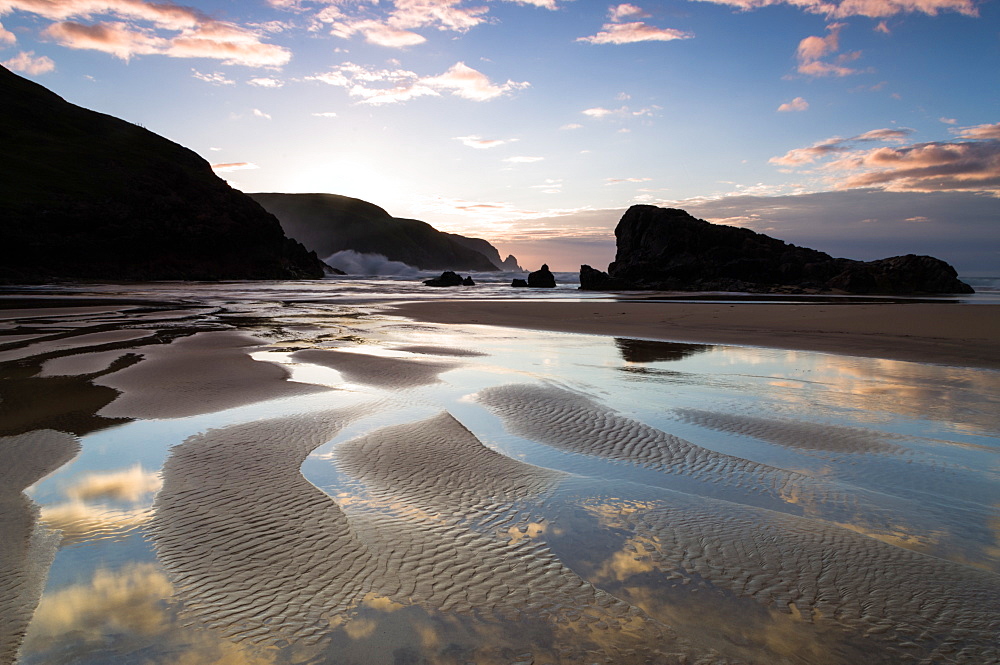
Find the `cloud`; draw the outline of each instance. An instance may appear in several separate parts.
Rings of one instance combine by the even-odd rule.
[[[768,162],[784,166],[799,166],[813,163],[820,159],[834,154],[845,153],[850,150],[849,144],[853,142],[869,142],[873,141],[892,142],[900,142],[913,132],[909,129],[892,129],[884,128],[868,131],[856,136],[844,139],[844,138],[835,137],[821,141],[805,148],[796,148],[779,157],[772,157]]]
[[[225,63],[252,66],[282,66],[290,60],[291,53],[288,49],[261,41],[258,31],[214,19],[198,10],[165,2],[146,2],[139,0],[0,0],[0,15],[14,11],[31,13],[53,22],[40,33],[69,48],[101,51],[127,61],[133,56],[155,54],[183,58],[209,58],[221,60]],[[94,20],[96,16],[114,20]]]
[[[216,85],[235,85],[235,81],[228,78],[221,72],[214,72],[210,74],[200,72],[192,68],[194,78]]]
[[[441,91],[450,91],[453,95],[474,101],[487,101],[528,86],[527,82],[518,83],[511,81],[499,85],[492,83],[486,75],[459,62],[442,74],[435,76],[421,77],[414,72],[400,69],[376,69],[348,63],[335,67],[326,73],[310,76],[305,78],[347,89],[350,96],[360,98],[362,103],[376,105],[404,102],[422,96],[439,96]]]
[[[258,109],[254,108],[252,112],[254,116],[262,119],[271,120],[272,116]]]
[[[503,160],[504,162],[513,164],[532,163],[538,162],[544,160],[544,157],[536,156],[511,156],[513,157],[504,158]]]
[[[944,117],[942,117],[938,120],[943,123],[953,125],[957,124],[957,119],[950,118]]]
[[[917,192],[964,191],[987,193],[1000,197],[1000,123],[959,129],[956,133],[967,141],[940,141],[862,149],[853,144],[875,142],[903,143],[913,131],[909,129],[884,129],[872,130],[848,139],[832,138],[805,148],[794,149],[779,157],[773,157],[769,162],[788,167],[799,167],[815,163],[826,158],[834,158],[813,171],[827,177],[830,185],[837,189],[877,188],[895,192],[908,191]]]
[[[583,125],[576,123],[570,123],[560,127],[561,130],[572,130],[579,129],[583,127]]]
[[[860,57],[860,52],[853,52],[839,55],[834,62],[827,62],[822,59],[837,52],[839,48],[839,35],[845,24],[841,23],[834,23],[827,26],[829,34],[824,37],[810,36],[801,40],[796,52],[798,63],[797,71],[802,74],[813,77],[821,77],[832,76],[841,77],[855,74],[859,71],[843,65]]]
[[[809,13],[823,15],[829,18],[846,18],[852,16],[864,16],[872,18],[883,18],[910,13],[921,13],[934,16],[942,12],[955,12],[969,16],[979,16],[975,3],[971,0],[781,0],[700,0],[706,2],[735,7],[745,11],[754,10],[763,7],[786,4],[800,9]]]
[[[615,185],[625,183],[636,183],[647,182],[652,180],[652,178],[645,177],[641,177],[637,178],[633,177],[634,178],[605,178],[605,185]]]
[[[807,110],[809,106],[808,102],[803,97],[797,97],[789,102],[783,103],[776,109],[780,112],[799,112]]]
[[[955,132],[962,138],[969,139],[1000,139],[1000,122],[993,124],[984,124],[960,129]]]
[[[826,166],[829,171],[843,173],[835,185],[840,189],[875,187],[891,191],[935,192],[940,191],[965,191],[988,192],[1000,198],[1000,138],[982,141],[956,142],[929,142],[900,147],[881,147],[866,151],[858,151],[842,157]]]
[[[620,107],[611,109],[603,107],[595,107],[586,109],[581,112],[582,114],[595,119],[616,118],[622,119],[627,118],[650,117],[654,116],[656,111],[661,108],[658,106],[651,106],[633,110],[629,107],[624,105]]]
[[[257,169],[260,167],[255,164],[247,162],[237,162],[235,163],[220,163],[211,165],[212,170],[218,173],[221,172],[229,172],[241,170],[248,170]]]
[[[454,139],[462,142],[462,144],[468,147],[478,149],[487,149],[517,141],[517,139],[484,139],[480,136],[473,135],[461,137],[454,137]]]
[[[279,88],[284,86],[284,82],[278,79],[267,77],[258,77],[247,80],[248,84],[256,87],[273,88]]]
[[[333,118],[339,115],[335,112],[317,112],[310,114],[316,117]]]
[[[640,8],[634,5],[626,3],[611,7],[609,11],[609,17],[614,22],[620,22],[624,19],[633,18],[647,18],[651,16]]]
[[[33,51],[22,51],[16,56],[1,63],[10,70],[21,72],[33,76],[48,73],[54,71],[55,67],[55,63],[49,58],[45,56],[35,56]]]
[[[15,35],[11,32],[5,29],[1,22],[0,25],[0,44],[12,44],[16,43],[17,39]]]
[[[158,491],[162,486],[162,480],[158,473],[144,470],[141,465],[137,464],[127,469],[100,473],[86,474],[67,489],[65,494],[71,499],[83,501],[100,498],[136,502],[145,495]]]
[[[462,62],[458,62],[441,75],[424,79],[422,83],[436,89],[447,89],[457,96],[476,101],[486,101],[500,96],[512,91],[528,87],[528,82],[516,82],[509,80],[505,83],[500,85],[493,84],[486,75],[469,67]]]
[[[331,34],[347,39],[357,33],[363,34],[367,42],[382,46],[400,48],[422,44],[427,41],[425,37],[412,31],[395,28],[375,20],[360,20],[356,21],[338,21],[332,25]]]

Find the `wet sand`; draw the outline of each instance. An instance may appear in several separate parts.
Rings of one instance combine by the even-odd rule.
[[[699,303],[626,301],[616,302],[485,301],[450,300],[407,303],[390,308],[392,313],[428,322],[493,325],[540,330],[699,343],[767,347],[982,368],[1000,369],[1000,305],[968,305],[945,303],[829,304]]]

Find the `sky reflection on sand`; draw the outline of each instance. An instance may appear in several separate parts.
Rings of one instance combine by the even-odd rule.
[[[102,326],[134,326],[157,333],[154,356],[169,358],[172,338],[235,326],[271,345],[245,348],[247,357],[285,369],[294,381],[321,390],[232,408],[161,420],[73,421],[82,449],[76,458],[27,490],[45,527],[64,534],[20,654],[23,663],[77,663],[108,659],[180,663],[481,663],[670,662],[705,657],[707,662],[818,663],[891,663],[902,658],[899,644],[912,628],[910,652],[946,662],[984,663],[998,656],[983,640],[1000,602],[997,494],[1000,431],[1000,372],[777,350],[652,342],[483,327],[415,323],[338,303],[276,303],[264,299],[191,309],[180,319],[145,311],[141,319],[113,307],[71,316],[79,331],[35,358],[21,330],[12,330],[4,383],[30,382],[44,396],[45,368],[85,372],[79,383],[115,367],[71,360],[81,353],[142,353],[152,335],[101,336],[96,347],[71,342],[89,331],[86,316],[100,316]],[[200,463],[205,495],[184,506],[211,506],[215,481],[232,490],[241,481],[226,474],[248,463],[241,511],[250,515],[272,478],[238,453],[275,422],[308,424],[332,408],[352,413],[339,430],[298,451],[305,483],[273,494],[276,505],[309,490],[312,502],[338,510],[361,558],[351,570],[357,590],[338,611],[313,608],[310,639],[296,639],[297,601],[278,609],[218,578],[212,590],[194,583],[188,560],[227,565],[193,522],[166,521],[160,499],[183,495],[186,472],[163,477],[166,460],[179,460],[196,436],[233,446],[232,458]],[[593,431],[612,417],[681,438],[714,460],[749,459],[751,471],[705,472],[705,483],[621,454],[595,454],[522,434],[512,424],[545,401],[526,401],[508,415],[489,410],[479,396],[509,385],[543,387],[543,394],[580,394],[597,406],[581,410],[581,432]],[[319,581],[302,592],[323,598],[322,584],[346,584],[323,573],[343,552],[313,547],[307,532],[287,534],[299,551],[271,551],[250,521],[227,536],[263,579],[300,556]],[[467,450],[486,450],[509,466],[552,474],[550,483],[485,495],[466,454],[417,453],[460,438],[468,434]],[[872,616],[831,600],[812,600],[809,550],[820,535],[854,559],[831,559],[822,569],[840,577],[837,587],[867,589],[875,603]],[[765,548],[770,532],[800,551],[777,573],[753,572],[736,543]],[[913,593],[942,593],[934,583],[952,589],[919,612],[861,575],[869,568]],[[765,467],[802,478],[802,491],[754,492],[751,485]],[[367,463],[360,451],[407,442],[414,452]],[[250,633],[230,622],[267,610],[272,631]],[[831,487],[847,501],[843,509],[826,500],[811,505],[818,487]],[[318,366],[303,350],[323,348],[337,358],[337,368]],[[515,613],[504,609],[503,597],[518,598],[517,579],[531,585]],[[149,541],[153,516],[180,539]],[[399,386],[388,380],[396,366],[420,370]],[[46,425],[0,414],[3,429]],[[948,622],[966,637],[925,637]],[[971,605],[958,615],[932,613],[965,598]],[[381,479],[381,472],[400,474],[409,489]],[[906,576],[907,565],[938,578],[922,580]],[[211,607],[230,608],[225,623],[213,618]],[[481,571],[491,552],[509,553]],[[57,316],[47,323],[31,323],[67,331]],[[510,585],[502,595],[491,595],[499,579]],[[314,529],[306,513],[299,529]],[[295,435],[273,441],[293,445]]]

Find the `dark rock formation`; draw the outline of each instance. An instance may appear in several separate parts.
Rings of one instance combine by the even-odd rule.
[[[548,268],[547,264],[543,264],[539,270],[529,273],[527,280],[527,286],[534,288],[554,288],[556,285],[555,278]]]
[[[358,199],[332,194],[301,194],[257,193],[249,195],[278,218],[287,234],[324,258],[341,251],[350,250],[365,254],[380,254],[392,261],[398,261],[422,270],[498,271],[499,267],[474,247],[489,247],[499,262],[499,253],[486,241],[444,233],[419,220],[395,218],[378,206]]]
[[[514,278],[512,281],[511,286],[517,288],[527,288],[528,284],[526,280],[517,278]]]
[[[506,259],[502,261],[499,267],[506,271],[512,271],[523,272],[523,268],[520,267],[517,260],[514,256],[509,254]]]
[[[475,282],[472,278],[471,276],[466,276],[462,281],[462,285],[465,286],[475,286]]]
[[[69,279],[130,280],[181,279],[286,279],[323,277],[323,264],[300,244],[286,237],[277,220],[249,197],[233,189],[213,173],[209,164],[194,152],[131,123],[73,105],[48,90],[0,66],[0,281],[29,282]]]
[[[683,210],[637,205],[627,211],[616,228],[617,253],[606,274],[586,266],[581,267],[581,289],[627,289],[769,292],[837,291],[860,294],[899,294],[972,293],[971,287],[957,279],[957,272],[948,264],[932,257],[909,255],[867,262],[832,257],[820,251],[795,246],[748,229],[714,224],[694,218]]]
[[[426,280],[422,283],[427,286],[440,287],[451,287],[464,285],[464,281],[462,277],[453,271],[444,271],[439,277]]]

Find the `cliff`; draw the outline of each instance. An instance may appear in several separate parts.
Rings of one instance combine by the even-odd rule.
[[[361,200],[334,194],[302,194],[256,193],[249,195],[278,218],[287,234],[324,258],[340,251],[349,250],[369,254],[380,254],[393,261],[399,261],[423,270],[495,271],[500,269],[482,251],[492,251],[500,260],[497,250],[484,240],[444,233],[419,220],[395,218],[378,206]]]
[[[209,164],[194,152],[131,123],[73,105],[43,87],[0,68],[0,281],[29,282],[69,279],[130,280],[186,279],[286,279],[323,277],[323,264],[298,243],[285,237],[278,221],[249,197],[233,189],[213,173]]]
[[[795,246],[748,229],[714,224],[694,218],[683,210],[636,204],[626,211],[615,230],[617,249],[616,257],[605,274],[584,265],[581,269],[581,288],[594,290],[615,289],[771,292],[786,291],[836,291],[859,294],[913,294],[972,293],[972,288],[959,280],[953,266],[933,257],[909,255],[866,262],[834,257],[819,251]]]

